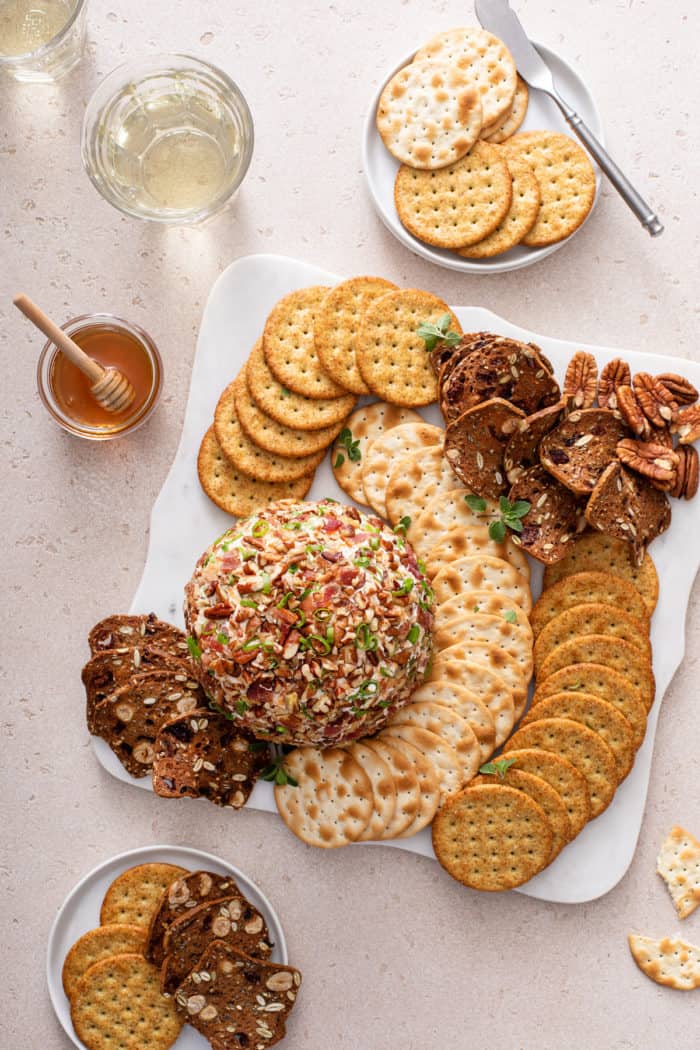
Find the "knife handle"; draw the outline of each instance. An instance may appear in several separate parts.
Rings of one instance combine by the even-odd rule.
[[[658,217],[633,186],[582,119],[563,99],[555,95],[554,98],[568,123],[593,157],[628,206],[651,236],[656,237],[664,231],[664,227]]]

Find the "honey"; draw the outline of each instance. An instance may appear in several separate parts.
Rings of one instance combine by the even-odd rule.
[[[135,391],[134,401],[122,412],[110,412],[101,406],[91,393],[91,380],[50,343],[46,345],[39,363],[39,390],[45,405],[63,427],[81,436],[97,439],[116,437],[142,424],[155,406],[161,386],[161,362],[157,349],[145,332],[132,325],[108,315],[94,315],[69,322],[64,329],[89,356],[105,367],[115,368],[130,381]]]

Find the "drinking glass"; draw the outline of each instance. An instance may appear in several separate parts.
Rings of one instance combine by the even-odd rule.
[[[0,0],[0,68],[19,81],[34,82],[51,82],[64,75],[79,62],[84,48],[87,5],[87,0]]]
[[[83,164],[92,182],[107,201],[127,215],[164,223],[193,224],[208,218],[228,202],[246,175],[253,152],[253,123],[250,110],[237,84],[223,71],[190,55],[162,54],[130,62],[115,69],[101,83],[88,104],[83,124],[82,141]]]

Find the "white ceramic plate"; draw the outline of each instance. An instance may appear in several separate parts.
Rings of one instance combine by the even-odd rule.
[[[148,556],[141,581],[130,611],[154,613],[182,625],[183,589],[200,554],[232,521],[201,492],[196,470],[197,451],[223,386],[238,372],[262,329],[267,314],[281,296],[301,286],[334,283],[341,278],[313,266],[280,256],[256,255],[238,260],[222,273],[211,292],[202,321],[181,442],[172,468],[153,508]],[[658,697],[649,717],[648,732],[633,769],[606,812],[589,824],[547,869],[520,890],[527,895],[558,902],[576,903],[594,899],[608,891],[622,878],[634,854],[646,798],[655,731],[662,697],[683,657],[686,614],[690,590],[700,563],[698,501],[673,501],[672,529],[653,543],[652,552],[661,580],[661,595],[651,629]],[[689,361],[554,339],[523,329],[482,308],[455,306],[455,311],[465,331],[489,330],[539,344],[552,362],[561,381],[572,353],[583,348],[593,353],[600,365],[621,353],[634,371],[679,371],[700,387],[700,365]],[[331,497],[348,501],[334,480],[328,456],[318,470],[308,499]],[[132,780],[104,741],[93,739],[99,760],[116,778],[151,791],[150,778]],[[386,844],[433,857],[429,828],[410,838]],[[259,781],[248,803],[256,808],[275,812],[272,787]],[[541,585],[541,566],[533,561],[533,592],[538,596]],[[437,406],[432,406],[423,413],[430,422],[442,423]]]
[[[413,60],[413,52],[403,58],[388,74],[374,96],[367,115],[363,137],[363,166],[371,198],[381,219],[392,234],[414,253],[442,267],[466,273],[495,274],[530,266],[550,255],[568,243],[575,234],[558,243],[537,249],[517,246],[502,254],[489,259],[477,260],[464,259],[452,252],[427,245],[412,235],[400,222],[394,204],[394,185],[399,163],[386,149],[377,131],[375,121],[377,105],[386,82],[397,72]],[[562,95],[582,117],[599,140],[603,142],[603,131],[600,116],[590,92],[575,70],[551,50],[537,42],[536,48],[553,72],[556,85]],[[543,92],[530,88],[528,111],[520,130],[549,129],[565,133],[578,142],[555,103]],[[601,177],[596,165],[596,193],[591,214],[599,196]]]
[[[47,979],[51,1001],[57,1016],[66,1033],[76,1047],[85,1050],[72,1025],[69,1002],[63,990],[61,975],[65,958],[69,950],[80,936],[99,925],[100,908],[106,891],[115,878],[130,867],[147,863],[168,863],[192,870],[206,870],[219,874],[232,875],[243,893],[265,918],[274,946],[272,961],[284,964],[288,962],[287,947],[279,918],[267,898],[251,880],[236,868],[217,856],[187,847],[157,845],[132,850],[118,855],[94,868],[78,883],[65,900],[54,921],[49,937],[47,953]],[[186,1024],[174,1046],[179,1050],[207,1050],[209,1043],[194,1029]]]

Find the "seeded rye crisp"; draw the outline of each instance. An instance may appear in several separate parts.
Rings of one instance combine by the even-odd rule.
[[[240,726],[260,738],[298,744],[333,744],[376,732],[392,712],[407,702],[415,684],[421,681],[431,653],[432,593],[410,546],[379,519],[329,500],[311,504],[282,499],[223,534],[202,556],[186,589],[185,613],[198,675],[215,703],[238,718]]]

